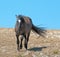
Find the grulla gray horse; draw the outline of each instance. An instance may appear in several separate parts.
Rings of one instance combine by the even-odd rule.
[[[47,31],[42,28],[36,27],[32,22],[31,18],[26,16],[20,15],[16,15],[17,21],[16,20],[15,30],[17,41],[17,50],[23,49],[22,48],[22,44],[23,38],[25,38],[24,45],[25,48],[27,49],[29,38],[31,30],[42,36],[46,35],[45,34],[45,31]],[[21,37],[20,38],[21,42],[20,40],[19,42],[19,36],[23,36]]]

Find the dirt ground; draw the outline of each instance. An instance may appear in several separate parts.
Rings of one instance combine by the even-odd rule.
[[[31,33],[29,40],[28,46],[28,50],[25,50],[24,45],[24,40],[23,43],[23,49],[18,52],[17,50],[16,39],[14,29],[4,28],[0,28],[0,57],[60,57],[60,38],[54,38],[56,37],[52,38],[44,38],[40,37],[36,34],[35,33]]]

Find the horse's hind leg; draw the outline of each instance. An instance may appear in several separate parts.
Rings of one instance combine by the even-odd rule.
[[[16,35],[17,41],[17,49],[19,52],[19,37],[20,36]]]
[[[21,38],[20,49],[22,49],[22,46],[23,36]]]

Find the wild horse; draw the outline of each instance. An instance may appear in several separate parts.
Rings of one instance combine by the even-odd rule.
[[[27,50],[27,47],[28,43],[31,30],[36,32],[38,34],[42,36],[44,36],[45,32],[45,30],[41,28],[37,27],[34,25],[33,24],[31,18],[26,16],[21,15],[17,15],[16,17],[17,19],[15,27],[16,36],[17,40],[17,47],[18,51],[20,49],[22,49],[22,44],[23,38],[25,38],[24,45],[24,46]],[[19,42],[19,38],[20,34],[22,37],[20,38],[21,40],[20,44]]]

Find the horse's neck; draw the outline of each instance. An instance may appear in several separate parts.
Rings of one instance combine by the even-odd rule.
[[[24,19],[25,23],[29,24],[31,22],[30,19],[29,20],[26,16]]]

